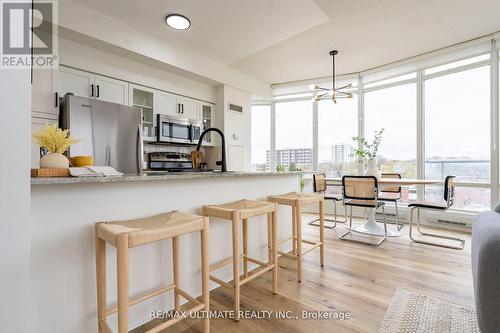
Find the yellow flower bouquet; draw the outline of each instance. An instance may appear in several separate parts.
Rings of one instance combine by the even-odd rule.
[[[40,168],[69,168],[69,161],[63,154],[70,146],[81,141],[80,139],[77,139],[70,136],[69,130],[65,130],[58,128],[56,124],[52,123],[47,125],[40,131],[33,133],[33,138],[36,143],[49,152],[40,159]]]

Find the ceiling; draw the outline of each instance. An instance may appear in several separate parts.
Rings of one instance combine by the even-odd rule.
[[[495,32],[500,30],[500,0],[492,0],[312,0],[143,0],[73,0],[80,4],[123,23],[161,38],[166,42],[204,55],[238,70],[271,83],[279,83],[328,76],[331,72],[331,58],[327,53],[334,48],[339,50],[337,73],[344,74],[364,70],[427,52]],[[192,25],[188,31],[175,31],[164,24],[164,17],[170,13],[180,13],[190,18]]]

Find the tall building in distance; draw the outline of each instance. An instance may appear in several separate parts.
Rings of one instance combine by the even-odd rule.
[[[335,144],[331,146],[331,160],[333,165],[342,164],[346,162],[350,161],[351,157],[355,150],[353,146],[349,144],[345,143],[338,143],[340,144]]]
[[[281,165],[288,168],[293,164],[300,167],[302,165],[312,165],[312,148],[287,148],[285,149],[276,149],[276,164],[277,166]],[[268,168],[270,164],[270,151],[266,151],[266,164]]]

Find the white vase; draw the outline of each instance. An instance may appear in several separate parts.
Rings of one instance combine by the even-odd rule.
[[[379,169],[378,168],[377,159],[367,160],[367,167],[365,171],[365,175],[371,176],[375,176],[377,178],[381,178],[381,173]]]
[[[40,168],[69,168],[69,162],[68,158],[64,155],[60,153],[47,153],[47,154],[43,156],[40,160]]]

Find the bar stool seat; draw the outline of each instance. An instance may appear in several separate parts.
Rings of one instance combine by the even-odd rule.
[[[277,244],[281,244],[292,239],[292,254],[279,251],[279,254],[297,260],[297,281],[301,283],[302,269],[302,256],[320,246],[320,263],[322,268],[324,265],[324,195],[320,193],[291,192],[286,194],[269,196],[268,201],[283,205],[287,205],[292,207],[292,236],[281,240]],[[302,206],[307,205],[314,204],[319,203],[319,218],[320,222],[319,227],[320,238],[319,242],[315,241],[302,239]],[[302,252],[302,243],[305,243],[312,246],[312,247]]]
[[[209,271],[214,271],[231,263],[233,264],[233,279],[232,284],[227,283],[213,275],[209,275],[209,279],[234,292],[234,320],[239,322],[240,316],[240,287],[246,283],[272,269],[272,288],[273,294],[277,294],[277,280],[278,276],[277,253],[277,205],[273,203],[265,201],[243,200],[217,205],[208,205],[203,207],[203,215],[209,217],[213,217],[232,221],[232,240],[233,256],[210,266]],[[257,259],[249,257],[248,252],[248,219],[262,215],[267,215],[268,233],[268,262],[263,262]],[[261,266],[256,272],[248,273],[248,261]],[[240,256],[240,224],[242,224],[243,254]],[[243,260],[243,278],[241,278],[239,265],[241,257]]]
[[[114,313],[118,312],[118,333],[128,332],[128,313],[129,307],[172,290],[174,291],[174,305],[176,311],[180,311],[180,300],[181,296],[193,305],[188,311],[187,317],[199,311],[209,312],[209,294],[208,277],[209,273],[208,258],[208,219],[202,216],[173,211],[166,213],[144,218],[123,221],[99,222],[95,224],[96,244],[97,301],[98,315],[98,332],[112,332],[105,318]],[[140,246],[172,237],[173,275],[173,284],[161,288],[157,290],[133,299],[129,299],[129,269],[128,256],[129,248]],[[201,252],[202,298],[201,302],[180,289],[179,246],[179,236],[197,231],[201,232]],[[118,306],[106,309],[106,242],[116,247],[117,251],[117,280]],[[158,332],[173,325],[185,317],[177,316],[152,328],[147,332]],[[205,333],[209,333],[209,316],[203,316]]]
[[[154,216],[124,221],[108,222],[101,223],[97,229],[98,236],[112,245],[116,247],[116,242],[117,236],[123,233],[128,233],[128,244],[129,248],[150,243],[160,240],[170,238],[184,234],[199,231],[204,228],[204,219],[200,216],[173,211]]]

